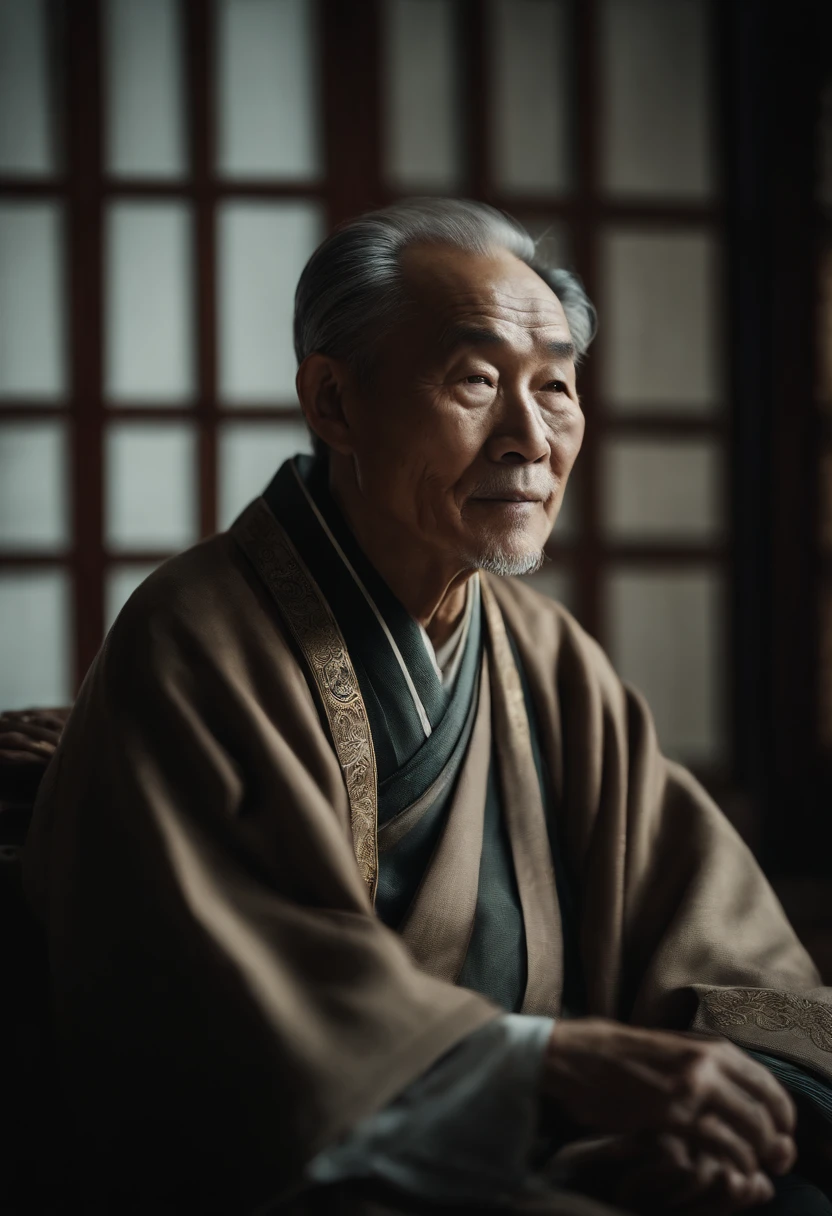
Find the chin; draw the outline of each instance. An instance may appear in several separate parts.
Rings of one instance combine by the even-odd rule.
[[[470,562],[472,567],[501,576],[516,576],[534,573],[540,568],[545,560],[545,553],[541,545],[529,542],[522,544],[510,540],[498,541],[491,540],[476,546],[470,553]]]
[[[533,553],[521,554],[494,552],[482,555],[477,564],[478,568],[487,572],[502,576],[517,576],[531,574],[539,570],[545,559],[545,554],[541,549]]]

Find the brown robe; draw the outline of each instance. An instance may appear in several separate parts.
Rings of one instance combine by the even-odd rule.
[[[306,1160],[395,1095],[465,1035],[499,1013],[487,1000],[429,973],[373,914],[364,858],[358,862],[345,777],[273,598],[232,535],[226,532],[165,563],[134,595],[115,624],[86,680],[41,788],[25,859],[27,891],[46,928],[67,1091],[90,1165],[99,1171],[113,1211],[165,1197],[177,1211],[243,1212],[278,1196],[291,1197]],[[746,846],[690,774],[661,756],[644,700],[620,682],[603,653],[565,610],[516,581],[486,579],[521,655],[537,706],[540,731],[580,902],[581,945],[589,1012],[655,1026],[698,1026],[806,1065],[832,1079],[832,1001]],[[499,656],[492,654],[491,683],[501,678]],[[551,1211],[570,1211],[562,1195]]]

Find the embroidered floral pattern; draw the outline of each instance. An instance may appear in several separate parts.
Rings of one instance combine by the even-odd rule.
[[[255,500],[234,525],[233,535],[271,592],[310,669],[322,700],[348,794],[353,842],[357,863],[373,900],[377,881],[377,771],[370,726],[358,681],[343,638],[327,602],[282,526],[262,498]]]
[[[713,1026],[730,1034],[731,1029],[751,1024],[770,1032],[790,1032],[807,1038],[821,1051],[832,1052],[832,1007],[803,996],[763,989],[710,990],[702,999],[707,1020]]]

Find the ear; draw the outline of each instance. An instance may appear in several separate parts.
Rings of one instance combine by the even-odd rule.
[[[344,407],[345,388],[348,375],[348,370],[344,361],[313,352],[305,358],[298,369],[296,380],[297,394],[309,428],[330,448],[342,454],[349,455],[353,453],[352,438],[349,422]]]

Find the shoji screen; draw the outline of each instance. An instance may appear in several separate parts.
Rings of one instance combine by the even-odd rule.
[[[91,0],[0,0],[0,610],[10,623],[0,638],[0,705],[68,699],[127,594],[165,556],[226,525],[286,455],[308,444],[294,395],[290,321],[294,283],[307,256],[335,220],[404,195],[429,192],[485,198],[526,221],[550,257],[579,271],[600,310],[600,337],[580,377],[588,435],[536,586],[564,601],[606,646],[623,675],[647,693],[666,749],[714,778],[729,768],[728,501],[720,185],[714,172],[714,9],[707,0],[374,0]]]
[[[73,420],[69,369],[66,236],[68,207],[60,186],[65,172],[64,150],[57,121],[57,66],[52,54],[54,11],[42,0],[5,0],[0,6],[0,174],[32,184],[27,194],[0,196],[0,529],[0,698],[5,705],[67,702],[73,687],[72,609],[73,549],[71,454]]]
[[[622,674],[648,695],[665,749],[715,777],[729,766],[727,559],[730,539],[726,508],[726,399],[721,337],[722,263],[719,184],[716,179],[713,124],[715,33],[707,0],[606,0],[571,5],[563,0],[494,0],[474,5],[448,0],[387,0],[383,6],[385,70],[384,180],[390,197],[418,191],[477,193],[524,220],[552,258],[581,272],[600,313],[599,341],[579,379],[588,424],[586,441],[550,544],[551,562],[532,579],[540,589],[564,601],[605,644]]]
[[[305,0],[103,0],[64,7],[44,0],[1,0],[0,9],[0,564],[0,706],[67,702],[108,627],[133,588],[165,557],[229,523],[287,455],[309,447],[295,397],[291,326],[292,296],[300,269],[325,232],[325,181],[322,154],[319,5]]]

